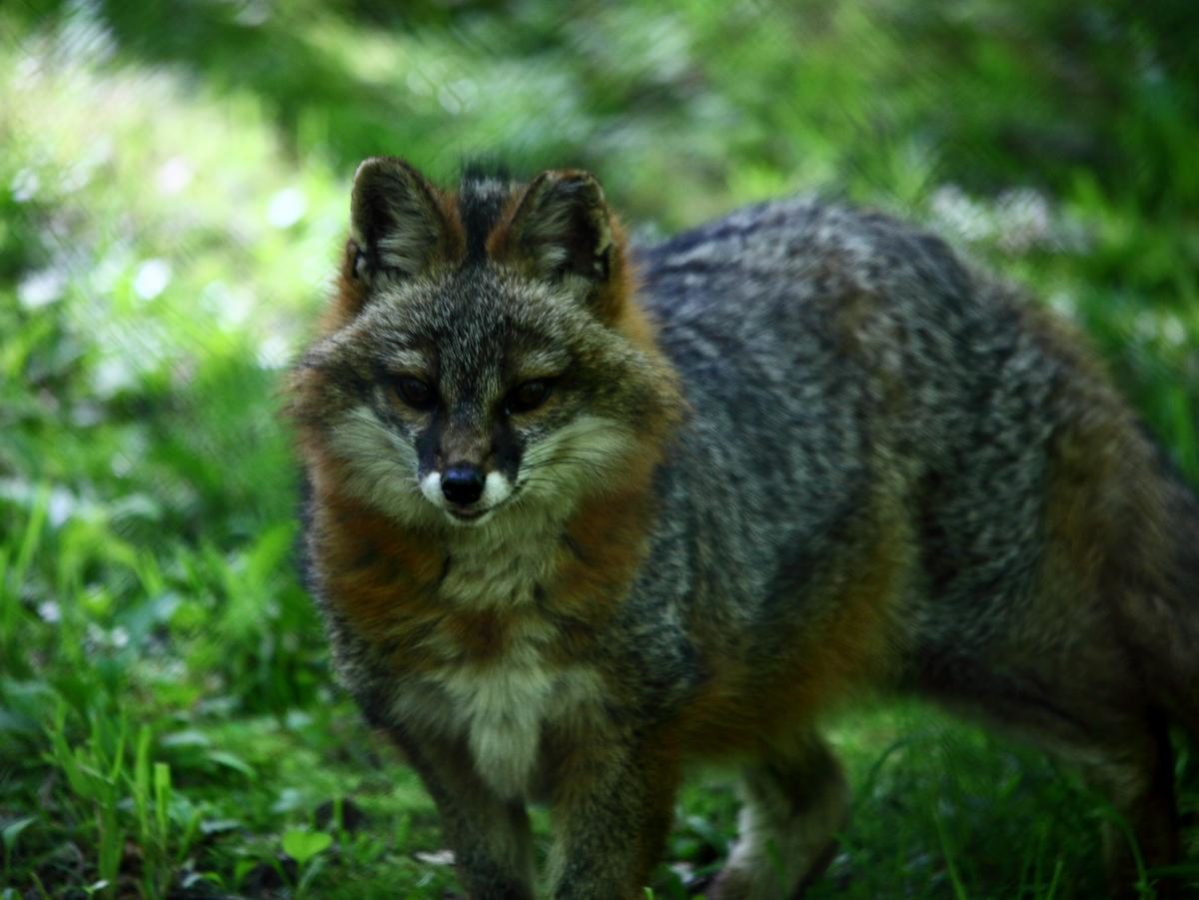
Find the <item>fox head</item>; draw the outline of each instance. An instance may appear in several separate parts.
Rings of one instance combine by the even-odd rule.
[[[456,193],[440,191],[409,165],[395,158],[370,158],[359,166],[352,189],[350,228],[338,291],[322,336],[301,358],[291,377],[292,408],[312,478],[342,488],[406,524],[476,527],[504,520],[518,528],[523,510],[565,514],[588,492],[614,488],[656,454],[677,416],[680,403],[673,378],[631,296],[629,266],[620,230],[594,177],[578,170],[546,171],[524,185],[468,169]]]

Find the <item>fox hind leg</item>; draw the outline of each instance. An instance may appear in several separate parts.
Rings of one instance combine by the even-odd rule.
[[[1063,679],[1008,665],[995,670],[964,659],[952,668],[953,678],[941,677],[933,695],[949,708],[1041,748],[1079,770],[1086,781],[1109,801],[1113,814],[1103,822],[1105,860],[1110,897],[1140,898],[1145,870],[1177,863],[1180,843],[1174,790],[1173,761],[1166,715],[1157,712],[1136,686],[1137,678],[1119,652],[1112,651],[1089,660],[1078,659],[1077,668],[1092,675],[1085,684],[1069,684]],[[1158,897],[1169,896],[1170,886],[1162,880],[1157,885]]]
[[[1139,735],[1122,746],[1099,755],[1090,754],[1080,767],[1085,779],[1109,800],[1116,816],[1103,822],[1104,854],[1111,897],[1132,898],[1143,896],[1138,885],[1154,881],[1152,869],[1176,863],[1180,856],[1180,838],[1174,786],[1174,760],[1165,717],[1153,716]],[[1158,898],[1175,896],[1178,886],[1160,879],[1155,885]]]
[[[789,900],[800,895],[808,884],[825,870],[835,851],[836,835],[848,818],[849,790],[840,766],[823,739],[809,733],[785,748],[775,749],[769,756],[744,769],[741,787],[743,806],[739,819],[739,838],[709,897],[721,900]]]

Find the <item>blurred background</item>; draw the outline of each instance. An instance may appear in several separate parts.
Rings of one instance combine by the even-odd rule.
[[[812,191],[885,209],[936,228],[964,253],[1020,283],[1083,330],[1193,484],[1199,478],[1199,14],[1190,0],[959,0],[795,0],[412,2],[221,0],[4,3],[0,10],[0,845],[0,897],[439,897],[455,888],[428,797],[384,741],[370,734],[331,683],[318,621],[292,570],[296,473],[279,413],[279,378],[318,315],[346,227],[350,176],[365,155],[400,154],[437,179],[452,180],[465,156],[502,157],[523,174],[562,164],[593,170],[632,229],[646,241],[767,196]],[[913,705],[856,712],[832,728],[857,790],[856,813],[818,897],[1088,897],[1096,892],[1096,821],[1111,812],[1054,763]],[[718,773],[687,792],[655,896],[682,897],[701,889],[733,833],[734,794]],[[1179,763],[1189,821],[1199,812],[1196,766],[1184,750]]]

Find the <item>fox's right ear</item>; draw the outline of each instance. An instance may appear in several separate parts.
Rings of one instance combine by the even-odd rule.
[[[604,321],[611,321],[618,315],[629,290],[628,273],[624,260],[623,235],[608,207],[601,187],[593,175],[577,168],[544,171],[531,181],[515,204],[507,220],[489,239],[493,258],[521,267],[527,274],[562,285]]]
[[[404,278],[422,273],[439,257],[452,255],[456,233],[447,218],[447,210],[439,191],[408,163],[393,157],[372,157],[361,163],[355,175],[351,199],[352,277],[370,284],[382,273],[391,273]]]

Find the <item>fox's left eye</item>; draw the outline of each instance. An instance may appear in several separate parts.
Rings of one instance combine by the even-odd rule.
[[[545,402],[551,391],[551,383],[545,379],[537,379],[523,383],[510,392],[505,404],[506,411],[510,414],[528,412],[534,410]]]

